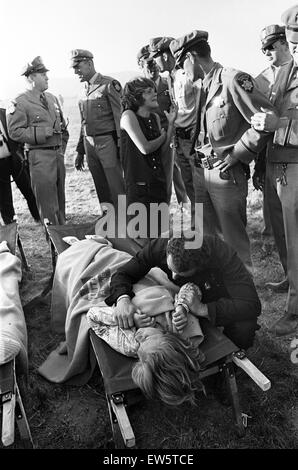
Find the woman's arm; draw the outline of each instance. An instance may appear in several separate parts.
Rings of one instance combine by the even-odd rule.
[[[120,124],[120,128],[125,130],[138,149],[145,155],[149,154],[153,152],[159,148],[164,142],[166,138],[166,134],[164,130],[161,130],[161,134],[158,138],[151,140],[147,140],[142,131],[136,116],[134,112],[130,110],[127,110],[122,113]]]

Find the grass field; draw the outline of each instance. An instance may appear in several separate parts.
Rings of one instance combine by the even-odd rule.
[[[298,366],[290,362],[289,346],[293,336],[277,338],[270,332],[270,327],[283,314],[287,294],[277,294],[264,289],[264,282],[282,279],[282,270],[275,251],[269,256],[265,256],[261,249],[261,196],[250,188],[248,203],[248,230],[251,241],[256,286],[262,302],[263,312],[260,318],[262,328],[258,331],[255,346],[248,351],[248,356],[273,383],[269,392],[263,392],[244,374],[239,374],[238,383],[242,411],[250,416],[245,436],[239,440],[234,430],[231,408],[222,405],[211,395],[206,398],[203,394],[198,395],[197,407],[182,406],[174,410],[166,408],[158,403],[142,403],[129,410],[139,449],[263,449],[286,448],[293,449],[298,447]],[[102,381],[98,371],[87,385],[79,387],[51,384],[36,373],[38,367],[63,338],[52,333],[50,319],[50,295],[43,300],[25,312],[28,331],[29,369],[28,389],[24,401],[35,447],[39,449],[107,449],[111,444],[111,430]],[[99,210],[96,194],[89,171],[79,172],[74,171],[75,146],[79,133],[79,117],[74,100],[65,100],[65,113],[70,119],[70,138],[66,155],[66,204],[67,221],[75,223],[91,221],[97,217]],[[24,200],[13,184],[15,209],[17,214],[21,236],[31,270],[28,276],[25,272],[20,291],[24,305],[41,291],[51,273],[51,259],[43,228],[33,223]],[[14,448],[20,448],[20,443],[17,435]]]

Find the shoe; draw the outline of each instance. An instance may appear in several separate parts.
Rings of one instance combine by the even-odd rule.
[[[287,292],[289,287],[289,283],[287,278],[285,278],[285,279],[279,282],[269,282],[265,283],[265,287],[272,289],[275,292]]]
[[[274,331],[277,336],[282,336],[291,334],[296,333],[298,332],[298,317],[291,314],[285,313],[273,326],[271,329]]]

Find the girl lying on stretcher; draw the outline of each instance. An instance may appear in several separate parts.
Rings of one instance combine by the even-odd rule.
[[[148,287],[135,296],[133,300],[137,311],[134,315],[135,328],[123,329],[119,327],[113,317],[113,311],[115,307],[102,306],[90,308],[87,314],[87,321],[96,334],[109,344],[113,348],[125,355],[139,358],[132,370],[132,379],[147,397],[151,399],[159,399],[168,405],[178,405],[186,401],[194,403],[194,394],[198,384],[197,373],[205,358],[198,346],[204,340],[197,316],[202,309],[200,288],[192,283],[187,283],[181,287],[173,303],[173,296],[160,286]],[[194,383],[195,378],[197,383],[195,388]]]

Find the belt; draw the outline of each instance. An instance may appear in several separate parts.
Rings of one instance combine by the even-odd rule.
[[[87,135],[89,134],[85,135],[88,137],[94,137],[92,138],[100,136],[112,135],[112,136],[116,134],[116,130],[112,130],[114,131],[108,131],[104,133],[97,134]]]
[[[210,170],[214,168],[213,164],[219,161],[222,161],[222,159],[215,155],[212,155],[202,156],[203,154],[199,152],[196,152],[195,155],[195,166],[198,166],[202,168]]]
[[[28,151],[35,150],[42,150],[40,149],[47,150],[57,150],[61,148],[61,145],[57,145],[55,146],[39,147],[33,147],[28,149]]]
[[[195,166],[200,167],[204,169],[212,170],[215,166],[213,164],[219,161],[223,161],[223,160],[215,155],[202,156],[200,155],[205,155],[200,152],[196,152],[195,154],[194,161]],[[233,173],[231,176],[230,171],[231,170],[227,170],[223,171],[219,171],[219,177],[223,180],[230,180],[232,176],[233,178],[234,183],[236,184],[235,177],[234,179]]]
[[[139,186],[143,187],[152,188],[156,187],[160,187],[160,185],[164,183],[161,182],[136,182],[135,185],[141,187]]]
[[[182,139],[187,139],[188,141],[191,137],[191,134],[193,130],[193,127],[187,128],[176,127],[175,130],[176,136]]]

